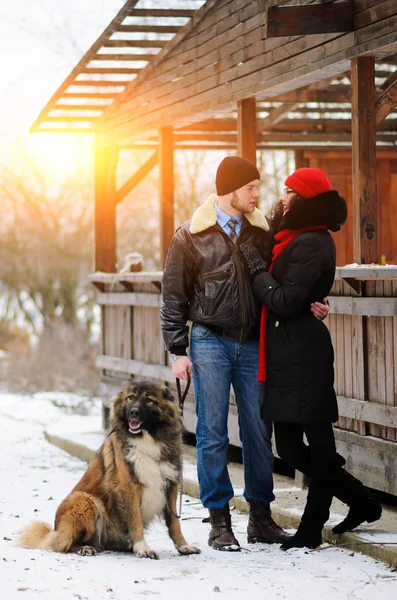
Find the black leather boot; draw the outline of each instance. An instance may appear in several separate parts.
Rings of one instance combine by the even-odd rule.
[[[364,522],[373,522],[379,519],[382,513],[382,508],[374,493],[357,479],[343,469],[341,469],[338,475],[337,481],[334,492],[335,496],[350,507],[348,514],[344,520],[333,528],[333,533],[338,534],[353,530]]]
[[[231,525],[231,518],[228,504],[222,509],[209,509],[211,528],[208,543],[213,549],[224,551],[240,551],[240,546],[238,541],[234,536]]]
[[[299,548],[306,547],[313,550],[322,544],[322,529],[329,517],[329,511],[332,501],[333,496],[330,485],[325,480],[312,480],[308,492],[307,500],[300,524],[296,533],[288,540],[281,545],[281,550],[287,550],[293,548]]]
[[[259,502],[249,502],[250,508],[248,525],[247,530],[248,537],[247,538],[248,543],[254,543],[258,542],[265,543],[282,543],[288,540],[292,536],[287,533],[278,525],[274,521],[271,515],[270,505]]]
[[[283,550],[287,550],[293,548],[304,548],[314,549],[320,546],[322,542],[322,534],[321,534],[323,526],[321,522],[317,523],[311,522],[305,522],[303,517],[295,534],[289,538],[289,539],[282,543],[281,548]]]

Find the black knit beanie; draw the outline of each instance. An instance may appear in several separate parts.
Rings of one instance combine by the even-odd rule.
[[[248,160],[244,158],[236,156],[228,156],[222,160],[217,170],[215,179],[217,195],[222,196],[235,191],[254,180],[260,179],[260,175],[256,166]]]

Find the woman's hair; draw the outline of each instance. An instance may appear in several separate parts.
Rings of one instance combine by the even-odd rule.
[[[283,216],[284,211],[284,207],[281,200],[277,200],[272,206],[269,215],[269,219],[271,226],[274,231],[278,232]],[[300,195],[296,193],[296,195],[292,198],[290,203],[289,210],[293,207],[303,203],[304,199]]]

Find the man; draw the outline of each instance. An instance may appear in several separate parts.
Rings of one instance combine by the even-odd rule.
[[[175,377],[184,379],[193,374],[197,416],[197,462],[201,502],[209,509],[211,528],[208,544],[218,550],[239,551],[240,546],[232,531],[229,504],[234,494],[227,467],[228,435],[227,427],[230,387],[233,387],[238,413],[239,430],[243,453],[245,489],[244,496],[249,504],[248,542],[283,543],[289,536],[271,518],[270,503],[274,500],[272,470],[271,425],[263,423],[260,412],[263,400],[263,386],[258,381],[258,349],[260,306],[252,294],[248,275],[239,252],[239,244],[243,242],[253,244],[265,260],[269,260],[271,238],[267,221],[257,208],[259,196],[259,170],[249,161],[240,157],[226,157],[219,165],[216,175],[216,195],[211,195],[205,204],[198,208],[191,219],[177,230],[171,243],[163,276],[162,289],[161,324],[164,341],[167,348]],[[192,322],[188,357],[189,336],[188,321]]]

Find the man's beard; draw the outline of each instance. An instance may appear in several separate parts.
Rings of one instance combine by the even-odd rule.
[[[248,212],[246,208],[240,200],[235,192],[232,193],[232,198],[230,202],[232,208],[241,213],[244,213]]]

